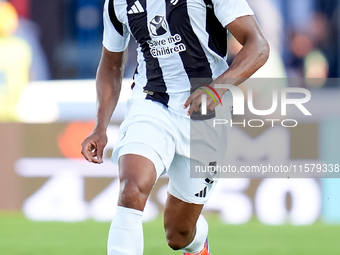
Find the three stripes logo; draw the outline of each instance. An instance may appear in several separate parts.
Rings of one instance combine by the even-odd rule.
[[[170,2],[172,5],[176,5],[177,4],[179,0],[170,0]]]
[[[195,194],[196,197],[200,197],[202,198],[206,197],[207,193],[207,190],[208,186],[205,186],[205,188],[199,192]],[[207,178],[206,177],[205,182],[206,184],[210,184],[210,185],[214,183],[213,179]],[[215,168],[217,164],[215,160],[214,162],[210,162],[209,165],[210,166],[215,166]]]
[[[201,197],[202,198],[206,197],[207,189],[207,185],[205,188],[198,193],[195,194],[196,197]]]
[[[133,4],[128,12],[128,14],[136,14],[145,12],[145,11],[139,1],[138,0],[133,3],[135,4]]]

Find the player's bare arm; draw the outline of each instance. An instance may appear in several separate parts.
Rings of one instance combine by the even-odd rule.
[[[104,46],[103,48],[102,55],[97,72],[96,79],[97,101],[97,109],[96,124],[93,133],[86,138],[83,142],[81,152],[87,161],[95,163],[103,163],[103,150],[107,143],[107,138],[106,131],[113,112],[117,104],[121,88],[121,84],[124,67],[124,52],[110,52]]]
[[[239,53],[236,56],[229,68],[213,82],[212,86],[215,84],[224,84],[226,79],[228,79],[229,83],[236,86],[240,84],[256,72],[259,68],[265,64],[269,56],[269,46],[254,16],[244,16],[236,19],[225,27],[227,28],[230,32],[243,47]],[[190,107],[188,111],[188,115],[191,115],[194,111],[198,111],[201,103],[201,95],[206,92],[199,89],[192,93],[185,103],[184,108]],[[207,106],[209,110],[213,110],[216,105],[211,97],[207,97]],[[227,90],[225,89],[215,89],[221,97]]]

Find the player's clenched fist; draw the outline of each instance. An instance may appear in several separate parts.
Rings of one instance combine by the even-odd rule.
[[[107,136],[105,132],[99,132],[95,131],[85,139],[82,143],[82,148],[81,152],[85,159],[90,162],[95,163],[99,163],[97,164],[103,163],[103,151],[107,143]]]

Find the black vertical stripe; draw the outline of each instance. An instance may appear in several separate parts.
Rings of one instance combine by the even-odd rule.
[[[186,72],[190,79],[193,78],[211,78],[212,82],[212,73],[209,62],[203,49],[197,36],[193,30],[190,20],[187,7],[187,0],[181,0],[175,5],[171,5],[170,0],[166,0],[166,11],[167,19],[170,29],[171,35],[179,34],[183,40],[180,42],[185,44],[187,50],[179,53],[184,66]]]
[[[115,28],[118,33],[122,36],[123,36],[123,25],[119,21],[115,13],[114,6],[114,0],[110,0],[108,4],[108,9],[109,15],[111,22]]]
[[[145,60],[146,65],[146,69],[147,83],[144,89],[149,91],[158,92],[153,95],[147,95],[147,98],[160,102],[167,105],[169,97],[166,93],[166,85],[163,78],[163,73],[159,63],[158,59],[153,57],[150,52],[150,47],[148,42],[151,38],[149,33],[147,15],[147,7],[146,0],[139,0],[140,3],[144,10],[144,12],[131,14],[127,14],[128,16],[128,20],[131,32],[134,37],[139,44]],[[136,0],[127,0],[127,12],[130,10],[135,1]]]
[[[207,187],[205,187],[203,191],[203,197],[207,197],[206,196]]]
[[[190,80],[191,92],[195,91],[199,87],[205,84],[209,84],[213,81],[212,76],[212,72],[209,61],[199,40],[192,27],[188,11],[187,0],[179,0],[176,5],[171,4],[170,0],[166,0],[166,14],[171,34],[172,35],[179,34],[183,40],[181,41],[186,47],[187,50],[179,53],[185,70]],[[201,115],[200,112],[195,112],[191,115],[191,119],[209,119],[215,117],[215,111],[211,111],[205,115]]]
[[[205,3],[207,7],[206,8],[206,30],[209,35],[209,39],[208,44],[209,48],[215,52],[217,54],[222,57],[225,57],[227,53],[227,32],[226,28],[224,28],[217,18],[214,13],[214,6],[211,0],[204,0]]]

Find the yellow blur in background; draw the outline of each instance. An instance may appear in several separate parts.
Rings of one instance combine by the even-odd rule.
[[[15,31],[18,25],[18,15],[12,4],[3,1],[0,5],[0,121],[7,122],[17,121],[17,115],[16,110],[22,89],[26,86],[29,81],[29,75],[32,56],[30,46],[23,40],[12,35]]]

